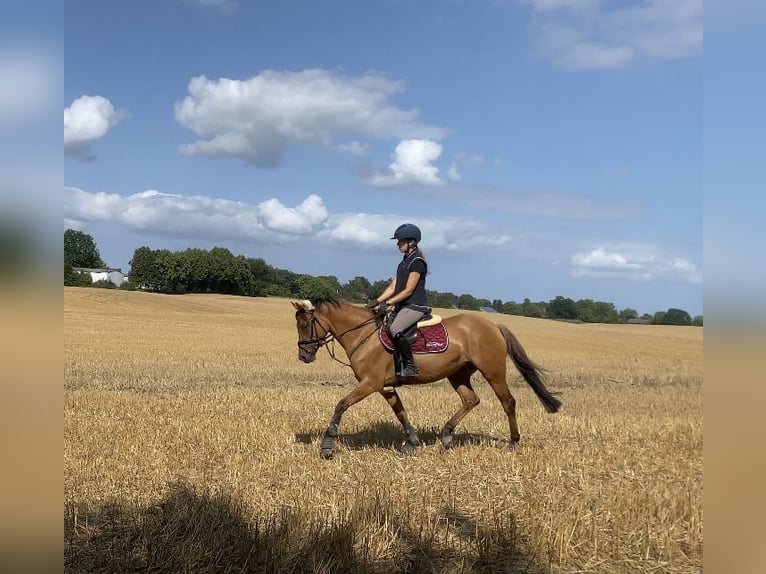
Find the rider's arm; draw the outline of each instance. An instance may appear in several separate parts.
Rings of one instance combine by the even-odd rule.
[[[393,278],[391,282],[376,300],[379,304],[385,301],[394,293],[396,284],[396,278]]]

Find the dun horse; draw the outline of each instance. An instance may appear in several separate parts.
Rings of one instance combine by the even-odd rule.
[[[510,448],[514,447],[520,438],[515,411],[516,402],[509,389],[506,379],[506,356],[510,357],[518,370],[540,400],[547,411],[553,413],[559,410],[562,403],[546,389],[538,366],[530,360],[521,344],[508,328],[477,315],[465,313],[442,320],[449,334],[449,345],[442,353],[415,354],[420,376],[406,384],[420,384],[436,382],[446,377],[462,401],[462,407],[446,422],[441,434],[441,443],[448,448],[452,444],[455,427],[480,401],[471,384],[471,376],[478,370],[488,382],[501,403],[508,419],[510,431]],[[409,419],[396,388],[396,380],[392,358],[376,336],[381,322],[372,312],[344,301],[324,300],[293,302],[298,332],[299,359],[306,363],[312,362],[321,347],[334,339],[344,348],[358,383],[336,406],[320,446],[322,458],[332,458],[342,414],[354,404],[377,392],[385,398],[403,427],[407,437],[401,451],[410,455],[421,442]]]

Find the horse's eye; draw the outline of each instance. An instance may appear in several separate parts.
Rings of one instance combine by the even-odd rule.
[[[308,322],[304,320],[300,320],[299,323],[299,327],[303,329],[308,328]]]

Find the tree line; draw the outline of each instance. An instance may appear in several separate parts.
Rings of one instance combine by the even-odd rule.
[[[390,279],[371,281],[361,275],[342,283],[333,275],[319,276],[301,274],[271,266],[263,258],[252,258],[232,254],[227,248],[215,247],[209,250],[194,248],[178,251],[142,246],[135,250],[131,260],[128,280],[119,288],[132,290],[139,289],[166,294],[209,293],[264,297],[270,296],[309,299],[335,297],[361,303],[378,296],[389,283]],[[640,316],[636,310],[628,308],[619,310],[612,303],[585,299],[575,300],[561,296],[548,301],[533,302],[527,298],[520,302],[482,299],[466,294],[428,290],[428,302],[433,307],[469,310],[491,310],[506,314],[590,323],[622,323],[639,320],[643,323],[703,326],[703,316],[692,317],[684,310],[674,308]],[[65,233],[64,249],[65,285],[85,286],[92,284],[89,275],[74,272],[73,267],[100,268],[105,266],[92,235],[69,229]],[[105,282],[100,287],[116,287]]]

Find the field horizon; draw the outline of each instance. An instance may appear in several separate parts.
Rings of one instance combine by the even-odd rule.
[[[480,374],[472,379],[481,402],[456,430],[454,447],[445,451],[438,439],[443,423],[459,408],[459,398],[445,381],[402,389],[400,394],[423,443],[413,458],[397,453],[404,436],[386,401],[376,395],[351,408],[342,421],[335,459],[320,461],[318,445],[335,404],[353,387],[353,373],[322,350],[313,364],[299,363],[294,313],[289,299],[204,295],[170,295],[88,288],[64,288],[65,568],[67,572],[197,571],[244,572],[649,572],[690,573],[702,570],[702,327],[576,324],[498,314],[483,315],[512,329],[532,359],[546,368],[548,388],[564,402],[560,413],[547,414],[509,360],[507,380],[516,400],[522,443],[509,453],[507,421],[499,403]],[[434,309],[444,317],[463,311]]]

